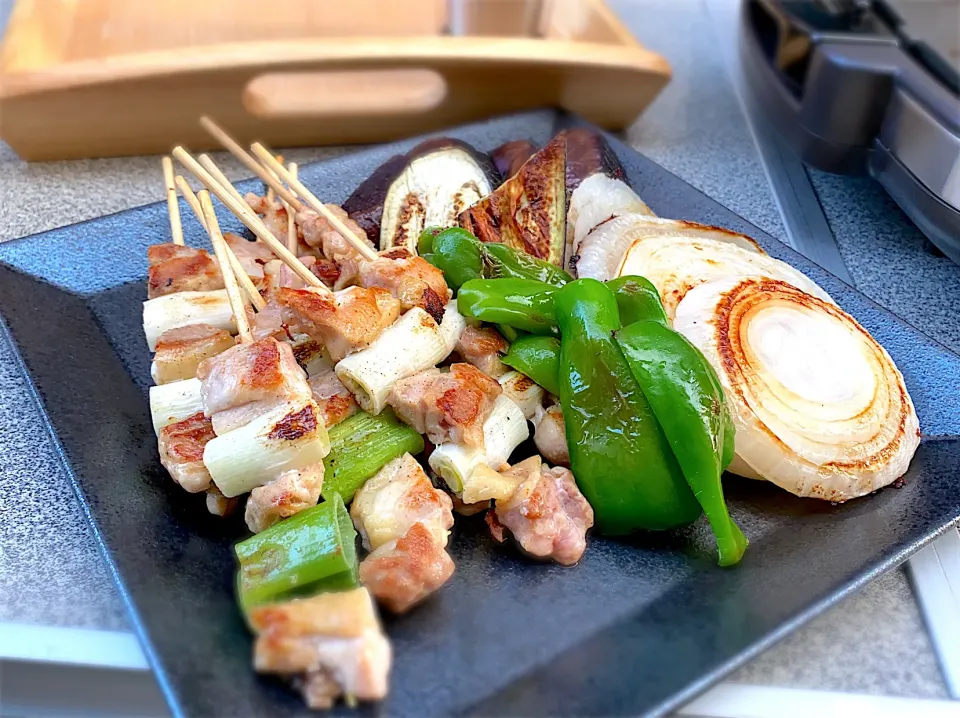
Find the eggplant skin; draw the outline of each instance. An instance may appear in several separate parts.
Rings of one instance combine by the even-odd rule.
[[[408,162],[406,155],[395,155],[381,165],[365,180],[358,186],[342,206],[350,218],[357,222],[376,247],[379,243],[384,200],[391,185],[405,168]]]
[[[410,164],[416,159],[431,153],[453,148],[463,149],[469,154],[489,179],[491,188],[498,186],[501,180],[501,175],[489,156],[476,150],[472,145],[454,138],[438,137],[421,142],[405,154],[395,155],[381,165],[365,180],[358,186],[342,206],[352,220],[356,221],[375,245],[379,247],[384,203],[391,186]]]
[[[565,234],[566,195],[565,191],[566,137],[561,133],[526,162],[517,173],[492,193],[460,214],[460,225],[475,234],[482,242],[500,242],[538,258],[559,265],[563,257]]]
[[[568,197],[580,184],[585,179],[593,174],[602,173],[614,179],[620,180],[629,185],[624,168],[602,134],[590,128],[578,127],[562,132],[566,137],[566,191]]]
[[[492,160],[497,170],[505,179],[513,176],[537,151],[536,145],[528,140],[514,140],[503,144],[493,150],[490,154]]]

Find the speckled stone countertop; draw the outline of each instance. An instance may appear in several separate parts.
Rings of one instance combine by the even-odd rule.
[[[0,621],[127,631],[126,615],[92,534],[53,451],[38,429],[39,419],[7,346],[0,340],[0,516]],[[645,45],[667,56],[675,70],[671,85],[625,136],[632,146],[774,236],[785,239],[784,229],[754,143],[719,53],[708,13],[699,0],[618,0],[609,3]],[[891,572],[791,636],[733,676],[735,682],[934,698],[947,694],[904,571]],[[959,310],[960,269],[923,251],[921,239],[877,186],[868,180],[849,180],[813,173],[813,180],[852,276],[862,290],[956,351],[960,345]],[[158,158],[135,158],[26,165],[0,144],[0,242],[161,199],[162,189]],[[301,164],[348,151],[341,149],[286,150],[283,155]],[[232,179],[248,175],[233,159],[218,154],[217,161]],[[7,13],[9,0],[0,0],[0,27]]]

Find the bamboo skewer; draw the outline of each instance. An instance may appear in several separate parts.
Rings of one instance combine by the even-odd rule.
[[[229,244],[224,241],[231,267],[235,276],[250,302],[257,311],[261,311],[266,307],[266,302],[253,283]],[[176,175],[175,182],[182,195],[193,210],[202,226],[207,230],[207,223],[199,199],[187,182],[181,175]]]
[[[173,156],[193,173],[204,185],[207,189],[215,195],[259,238],[307,284],[327,292],[331,291],[292,253],[274,236],[262,221],[245,203],[238,200],[225,188],[184,149],[178,146],[172,152]]]
[[[200,119],[200,125],[219,142],[245,166],[293,207],[297,210],[302,209],[303,205],[295,195],[284,187],[279,181],[273,179],[260,163],[211,119],[203,115]]]
[[[184,240],[176,190],[174,183],[172,159],[166,155],[162,160],[162,167],[166,192],[166,196],[172,240],[175,245],[184,246]]]
[[[198,156],[198,162],[226,189],[230,191],[236,198],[246,204],[246,200],[223,173],[210,156],[204,153]]]
[[[197,219],[205,230],[207,229],[206,222],[201,205],[197,196],[182,175],[176,175],[175,179],[175,183],[181,194],[193,211]]]
[[[199,194],[199,200],[214,250],[219,262],[220,267],[231,308],[235,318],[241,343],[253,343],[253,338],[246,309],[236,277],[231,269],[229,259],[229,250],[221,233],[208,190],[202,190]]]
[[[292,253],[296,254],[298,250],[298,241],[297,230],[294,211],[288,202],[281,200],[284,208],[287,213],[287,247]],[[295,179],[298,175],[298,165],[292,161],[288,166],[288,170]]]
[[[252,152],[271,170],[290,186],[309,207],[326,218],[338,233],[346,239],[361,257],[369,261],[376,260],[379,256],[370,246],[353,232],[316,197],[295,177],[284,168],[282,164],[278,163],[269,151],[259,143],[254,143],[251,147]],[[277,192],[281,194],[278,187]]]
[[[271,186],[267,188],[266,199],[268,204],[272,204],[275,200],[275,189]],[[283,157],[278,155],[276,158],[279,162],[283,163]]]

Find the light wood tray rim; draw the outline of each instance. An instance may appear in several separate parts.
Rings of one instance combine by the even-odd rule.
[[[256,74],[291,65],[310,65],[313,70],[352,67],[422,66],[429,68],[438,64],[491,65],[524,65],[533,68],[549,68],[561,71],[580,68],[598,71],[629,71],[671,77],[670,65],[664,57],[637,44],[622,45],[528,38],[425,36],[398,38],[394,37],[336,38],[227,43],[191,48],[189,52],[175,49],[66,63],[46,68],[0,73],[0,100],[52,91],[156,77],[185,75],[213,70],[236,71],[247,70]]]

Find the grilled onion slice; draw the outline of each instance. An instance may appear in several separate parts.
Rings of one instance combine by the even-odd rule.
[[[604,282],[619,275],[618,269],[624,261],[626,253],[640,241],[655,238],[703,239],[737,246],[747,251],[763,255],[763,250],[749,237],[721,228],[684,221],[655,217],[640,213],[622,215],[596,226],[578,245],[572,262],[578,277],[591,277]]]
[[[761,276],[787,282],[827,302],[833,302],[828,294],[802,273],[784,262],[730,242],[686,236],[666,235],[635,240],[626,253],[616,275],[641,275],[650,280],[658,289],[668,318],[672,321],[678,304],[691,289],[703,283],[727,277]]]
[[[918,418],[899,371],[886,351],[854,319],[833,304],[814,297],[783,281],[766,278],[728,278],[693,287],[678,305],[673,326],[700,348],[716,370],[727,395],[736,426],[737,471],[759,476],[798,496],[841,502],[873,492],[904,475],[920,441]]]

